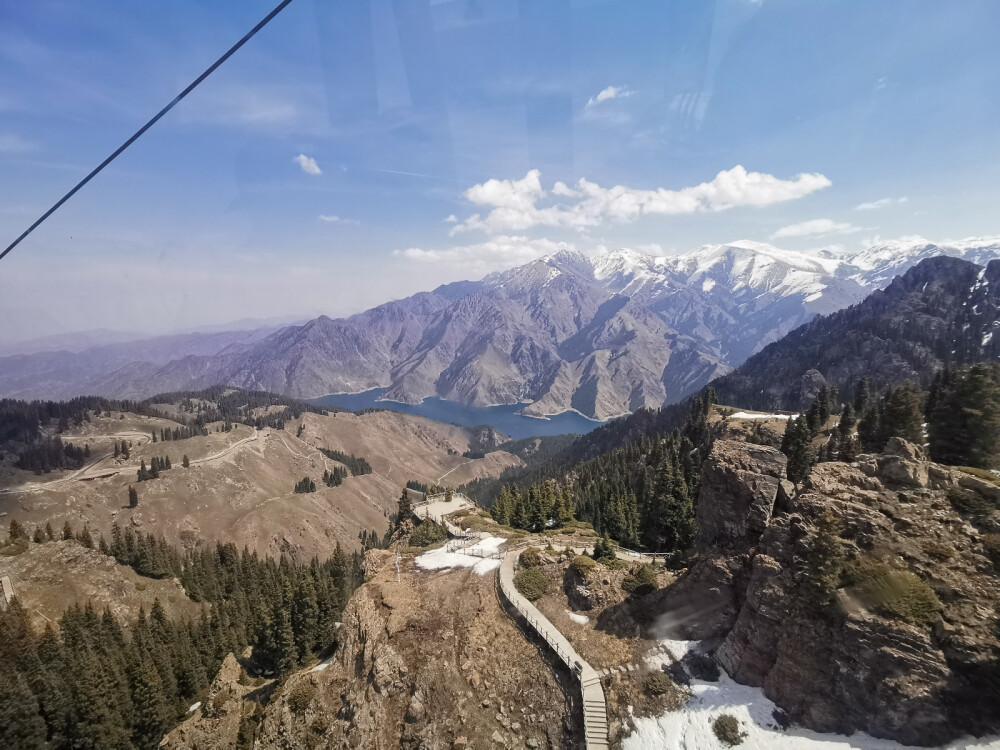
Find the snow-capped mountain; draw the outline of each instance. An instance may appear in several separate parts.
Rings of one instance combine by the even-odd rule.
[[[908,237],[877,244],[856,254],[847,257],[839,274],[855,280],[869,289],[884,288],[893,279],[926,258],[944,256],[961,258],[983,266],[993,259],[1000,257],[1000,238],[969,238],[964,240],[934,243],[919,237]]]
[[[524,403],[526,413],[541,415],[572,409],[600,419],[678,400],[815,317],[851,306],[928,256],[950,255],[981,264],[1000,255],[1000,239],[977,239],[941,244],[913,238],[883,243],[856,254],[803,253],[749,241],[703,246],[684,254],[658,258],[624,248],[593,257],[566,250],[478,280],[453,283],[340,320],[323,317],[218,352],[154,362],[139,357],[123,366],[120,358],[100,373],[88,366],[85,382],[76,382],[74,358],[94,359],[93,352],[66,353],[58,374],[49,362],[40,360],[33,375],[31,355],[8,364],[0,357],[0,396],[16,388],[21,397],[65,396],[81,389],[105,395],[135,397],[223,383],[307,397],[385,387],[385,398],[412,403],[431,396],[477,405]]]

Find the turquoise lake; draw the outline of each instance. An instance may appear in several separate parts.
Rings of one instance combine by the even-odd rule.
[[[310,400],[313,404],[321,406],[335,406],[354,411],[367,408],[377,408],[413,414],[440,421],[468,427],[487,424],[514,439],[536,436],[547,436],[571,433],[584,434],[603,424],[572,412],[567,412],[544,419],[523,416],[516,413],[522,407],[518,405],[479,407],[464,405],[434,397],[425,399],[421,404],[406,404],[390,401],[378,401],[386,389],[378,388],[355,394],[334,394]]]

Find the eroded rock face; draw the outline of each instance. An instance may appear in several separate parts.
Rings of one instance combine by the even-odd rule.
[[[572,713],[550,667],[499,606],[492,579],[467,570],[433,572],[413,570],[412,559],[404,558],[402,582],[397,583],[394,564],[379,565],[396,554],[380,552],[365,557],[372,578],[354,593],[342,617],[337,655],[327,668],[292,676],[266,710],[254,748],[395,748],[445,750],[454,747],[522,747],[530,738],[540,747],[572,746],[575,740],[569,723]],[[289,697],[306,681],[315,687],[307,707],[296,710]]]
[[[762,533],[770,518],[781,480],[785,479],[786,457],[774,448],[728,440],[717,440],[703,468],[702,486],[697,509],[697,518],[701,542],[710,545],[739,540]]]
[[[795,719],[817,730],[850,733],[860,730],[913,745],[934,745],[971,733],[996,732],[1000,726],[1000,644],[997,621],[1000,598],[1000,573],[983,553],[983,531],[993,528],[1000,511],[982,511],[1000,492],[995,485],[927,461],[920,447],[894,439],[881,456],[861,456],[856,464],[826,463],[817,465],[801,491],[781,502],[772,517],[766,518],[779,462],[757,446],[719,440],[704,468],[706,494],[699,496],[698,520],[708,523],[698,561],[674,588],[685,597],[701,590],[700,622],[685,624],[687,637],[707,638],[720,665],[737,681],[758,686]],[[816,522],[828,508],[839,521],[843,552],[850,558],[862,556],[911,571],[931,585],[944,607],[937,622],[909,623],[851,600],[850,591],[840,591],[842,606],[817,607],[802,594],[817,535]],[[977,516],[969,517],[958,512],[964,493],[978,493]],[[677,593],[667,597],[667,610],[676,615]]]

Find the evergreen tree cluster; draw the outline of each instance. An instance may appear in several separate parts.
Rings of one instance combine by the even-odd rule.
[[[16,462],[16,466],[21,469],[35,472],[37,474],[47,473],[56,470],[82,468],[90,454],[89,445],[82,448],[62,441],[58,436],[48,438],[41,438],[21,450]]]
[[[137,473],[138,482],[146,481],[159,478],[161,472],[171,469],[172,465],[169,456],[152,457],[149,468],[146,467],[145,459],[143,459]]]
[[[334,467],[333,471],[325,470],[322,479],[323,482],[326,486],[331,487],[339,486],[348,475],[347,470],[339,467]]]
[[[968,369],[956,371],[946,367],[933,382],[927,396],[925,412],[928,429],[929,450],[932,459],[947,464],[969,466],[984,469],[1000,469],[1000,363],[976,364]]]
[[[316,491],[317,487],[314,481],[307,476],[295,484],[294,489],[294,493],[301,494],[311,493]]]
[[[42,438],[41,427],[53,425],[58,432],[65,432],[71,424],[78,426],[91,419],[92,414],[110,417],[112,412],[135,414],[178,422],[178,427],[153,432],[154,442],[177,440],[207,434],[206,424],[213,422],[223,422],[228,433],[234,423],[240,423],[261,429],[265,426],[283,430],[285,422],[298,418],[305,412],[324,414],[343,410],[332,407],[321,408],[283,396],[259,391],[247,391],[221,386],[215,386],[204,390],[159,394],[143,401],[120,400],[89,396],[63,401],[26,401],[14,399],[0,399],[0,451],[9,450],[16,452]],[[180,403],[180,413],[165,411],[155,405],[165,403]],[[74,467],[52,465],[50,469]]]
[[[335,624],[353,588],[362,580],[358,555],[349,558],[338,545],[333,557],[324,563],[295,564],[284,558],[277,562],[231,545],[206,546],[183,554],[156,538],[132,534],[129,528],[108,545],[102,537],[100,546],[130,564],[149,554],[160,557],[160,564],[177,573],[192,600],[206,602],[198,620],[169,620],[158,600],[124,630],[107,609],[100,615],[89,606],[69,608],[54,629],[49,625],[41,635],[33,631],[27,614],[16,598],[0,616],[0,748],[155,748],[164,734],[184,716],[188,706],[201,699],[227,653],[241,653],[247,645],[254,645],[253,665],[262,672],[282,677],[328,650],[335,641]]]
[[[190,426],[184,425],[179,426],[172,429],[168,428],[161,428],[158,432],[154,429],[152,432],[152,442],[162,442],[183,440],[198,436],[207,436],[210,432],[203,426],[195,424]]]
[[[516,485],[504,487],[490,511],[496,521],[535,532],[549,524],[561,525],[575,518],[592,524],[597,532],[627,547],[662,552],[679,553],[691,548],[695,534],[694,505],[697,489],[700,460],[699,452],[688,438],[677,432],[665,438],[642,438],[575,467],[563,482],[548,480],[522,491]],[[696,419],[692,425],[700,431],[702,422]]]
[[[319,448],[320,452],[329,458],[346,466],[352,476],[358,476],[372,473],[372,468],[365,458],[351,455],[338,450],[332,450],[324,448]]]
[[[532,485],[524,495],[517,486],[509,486],[504,488],[494,502],[490,512],[494,520],[501,524],[534,532],[538,532],[546,528],[557,528],[574,519],[574,502],[567,488],[558,484],[553,480],[548,480],[540,485]]]
[[[881,396],[869,398],[862,411],[857,427],[858,434],[863,451],[880,452],[890,437],[900,437],[919,445],[925,444],[923,407],[925,395],[921,388],[909,380],[900,385],[886,389]]]
[[[853,461],[860,449],[860,444],[853,432],[856,423],[854,407],[850,404],[839,404],[838,387],[823,384],[805,413],[787,421],[781,447],[788,460],[786,472],[792,482],[799,484],[806,478],[815,463],[830,461]],[[855,387],[857,408],[864,410],[868,402],[868,381],[864,379]],[[830,417],[839,414],[837,424],[827,429]],[[827,435],[826,440],[816,441],[820,434]]]
[[[245,390],[219,385],[199,391],[182,391],[156,395],[143,404],[189,402],[195,412],[191,424],[199,427],[212,422],[223,422],[229,432],[233,423],[241,423],[259,429],[266,427],[283,430],[286,422],[297,419],[305,412],[324,414],[343,410],[333,407],[319,407],[284,396],[262,391]]]
[[[788,477],[797,484],[806,478],[813,463],[828,461],[853,461],[860,452],[881,452],[890,438],[897,437],[928,447],[931,459],[940,463],[986,469],[1000,469],[1000,363],[981,363],[962,369],[943,368],[926,392],[910,380],[886,389],[880,394],[873,394],[867,378],[863,378],[854,386],[855,401],[838,407],[831,402],[836,398],[836,391],[820,391],[816,401],[830,400],[823,408],[814,402],[806,414],[788,422],[781,448],[788,458]],[[838,424],[827,430],[828,438],[815,448],[816,439],[826,423],[824,418],[838,409],[840,413]]]

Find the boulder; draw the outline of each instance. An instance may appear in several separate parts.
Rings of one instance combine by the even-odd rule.
[[[717,440],[703,466],[701,491],[697,509],[697,519],[701,543],[710,545],[720,544],[757,537],[764,531],[771,516],[781,481],[785,479],[787,459],[781,452],[773,448],[729,440]]]

